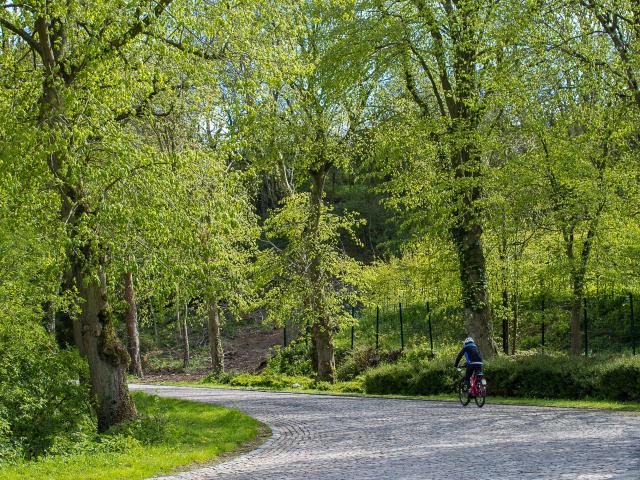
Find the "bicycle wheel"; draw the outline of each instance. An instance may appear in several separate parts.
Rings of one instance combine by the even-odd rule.
[[[481,408],[483,407],[486,401],[486,386],[480,384],[480,385],[477,386],[478,390],[478,396],[474,397],[475,402],[478,407]]]
[[[459,399],[462,406],[467,406],[470,402],[470,398],[468,394],[468,387],[464,381],[461,381],[459,385]]]

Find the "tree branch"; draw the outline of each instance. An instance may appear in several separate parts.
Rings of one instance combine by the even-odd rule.
[[[0,17],[0,25],[5,27],[8,30],[16,34],[24,40],[31,48],[33,50],[39,54],[41,54],[40,46],[36,40],[29,33],[22,29],[14,25],[10,22],[4,18]]]

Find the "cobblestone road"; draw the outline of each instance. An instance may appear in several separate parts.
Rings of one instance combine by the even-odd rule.
[[[166,396],[219,404],[238,409],[268,424],[273,430],[273,436],[260,448],[225,463],[170,477],[183,480],[226,479],[270,480],[275,479],[323,479],[332,480],[387,479],[456,480],[465,478],[484,479],[550,479],[585,480],[616,479],[640,480],[640,416],[577,410],[495,405],[489,404],[482,410],[472,405],[465,408],[456,403],[372,398],[358,398],[184,387],[131,386],[135,389]]]

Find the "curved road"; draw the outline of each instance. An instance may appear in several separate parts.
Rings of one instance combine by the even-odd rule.
[[[165,478],[186,480],[229,479],[271,480],[276,479],[381,479],[457,480],[465,478],[486,479],[565,479],[569,480],[640,479],[640,416],[572,409],[558,409],[487,404],[484,409],[449,402],[313,395],[203,388],[132,385],[132,389],[165,396],[218,404],[238,409],[268,424],[274,435],[258,449],[224,463]]]

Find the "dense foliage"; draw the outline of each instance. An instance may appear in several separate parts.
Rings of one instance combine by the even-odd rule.
[[[21,457],[33,457],[47,452],[76,432],[95,429],[90,412],[88,387],[77,383],[80,373],[86,375],[85,368],[77,352],[69,350],[60,351],[51,338],[40,326],[26,325],[10,319],[4,319],[0,324],[0,417],[0,460],[8,460]]]
[[[1,455],[37,456],[53,448],[61,431],[95,429],[101,432],[138,417],[127,387],[127,370],[142,376],[144,354],[164,350],[189,366],[192,347],[209,345],[213,377],[224,378],[224,337],[239,317],[289,329],[298,337],[292,347],[278,352],[266,368],[269,375],[315,375],[319,385],[353,377],[400,356],[403,347],[419,345],[409,356],[432,356],[421,349],[430,334],[437,354],[470,333],[488,358],[541,348],[544,324],[547,353],[630,352],[638,335],[631,303],[640,294],[640,146],[640,12],[636,0],[397,0],[240,1],[160,0],[26,0],[0,4],[0,267],[0,405]],[[635,386],[625,391],[622,374],[638,375],[633,360],[617,360],[607,364],[540,357],[513,366],[521,375],[555,375],[560,383],[531,387],[536,394],[635,398]],[[429,363],[414,371],[403,362],[366,374],[372,388],[424,393],[448,389],[451,375]],[[494,360],[496,392],[526,394],[523,380],[500,372],[509,360]],[[377,348],[374,339],[377,306],[382,310]],[[407,322],[398,333],[401,307]]]
[[[485,367],[485,373],[488,383],[488,394],[507,397],[559,399],[580,399],[591,398],[624,401],[640,401],[640,360],[628,358],[596,358],[588,360],[571,358],[531,355],[522,357],[500,358],[490,361]],[[367,393],[380,394],[431,395],[447,393],[455,393],[460,376],[452,366],[454,361],[450,358],[443,358],[436,360],[417,364],[410,362],[401,362],[394,364],[387,364],[368,371],[364,377],[364,387]]]

